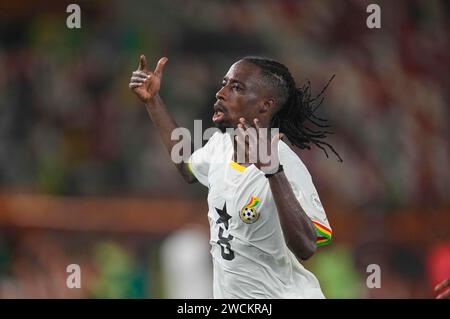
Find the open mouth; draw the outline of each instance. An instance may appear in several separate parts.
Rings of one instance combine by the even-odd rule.
[[[214,113],[212,118],[213,122],[218,122],[222,120],[225,114],[225,109],[220,103],[216,103],[215,105],[214,103]]]
[[[218,111],[214,112],[214,113],[212,118],[213,122],[218,122],[222,120],[224,116],[224,113],[221,111]]]

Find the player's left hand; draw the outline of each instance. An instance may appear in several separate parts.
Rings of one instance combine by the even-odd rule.
[[[255,166],[266,174],[268,174],[276,172],[279,166],[278,147],[278,141],[283,138],[283,133],[276,133],[272,138],[270,135],[271,131],[266,128],[261,128],[259,120],[254,118],[253,122],[254,126],[249,125],[245,118],[240,118],[237,131],[235,138],[237,143],[237,147],[238,159],[240,154],[245,155],[245,160],[247,163],[254,164]]]

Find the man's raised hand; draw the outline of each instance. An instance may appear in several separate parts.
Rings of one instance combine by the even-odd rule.
[[[138,69],[132,73],[132,76],[129,84],[129,88],[139,97],[142,102],[147,103],[154,97],[158,94],[160,87],[163,69],[168,60],[165,56],[159,60],[155,69],[153,72],[147,70],[147,62],[145,56],[141,54]]]
[[[265,174],[274,174],[278,169],[280,164],[278,154],[278,144],[284,135],[283,133],[273,132],[277,130],[272,128],[269,132],[268,128],[262,128],[258,119],[255,118],[253,122],[254,126],[249,125],[245,118],[240,118],[237,126],[235,138],[236,144],[236,160],[241,163],[246,163],[253,164]]]

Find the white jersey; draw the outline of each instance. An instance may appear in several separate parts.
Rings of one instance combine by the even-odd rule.
[[[245,167],[232,161],[233,147],[230,134],[216,132],[206,145],[192,154],[189,163],[190,170],[200,182],[209,188],[208,197],[211,253],[213,258],[214,281],[213,286],[214,298],[324,298],[318,281],[314,275],[303,267],[286,245],[280,223],[276,206],[272,196],[269,183],[263,172],[253,165]],[[284,142],[279,141],[279,158],[287,178],[297,199],[316,227],[318,245],[322,245],[331,241],[331,229],[308,170],[299,158]]]

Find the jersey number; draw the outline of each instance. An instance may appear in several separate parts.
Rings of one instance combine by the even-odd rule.
[[[218,234],[219,240],[216,242],[220,245],[221,249],[221,254],[224,259],[230,261],[234,259],[234,252],[231,248],[231,246],[230,242],[234,237],[230,234],[226,237],[223,236],[224,229],[220,226]],[[216,208],[217,213],[219,214],[219,219],[215,222],[218,224],[223,224],[223,225],[227,231],[228,230],[229,224],[228,222],[231,217],[231,216],[227,214],[226,207],[226,203],[225,203],[222,209],[220,209]]]

